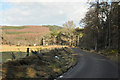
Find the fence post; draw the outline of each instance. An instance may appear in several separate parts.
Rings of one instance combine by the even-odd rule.
[[[25,56],[29,56],[29,48],[27,48],[27,55]]]
[[[16,59],[16,57],[14,53],[12,51],[11,56],[12,54],[12,60]]]

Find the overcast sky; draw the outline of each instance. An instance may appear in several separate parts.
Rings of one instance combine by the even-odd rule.
[[[57,25],[62,26],[62,24],[69,20],[73,20],[76,25],[79,26],[79,21],[84,17],[86,12],[87,12],[88,8],[87,0],[0,0],[0,25]]]

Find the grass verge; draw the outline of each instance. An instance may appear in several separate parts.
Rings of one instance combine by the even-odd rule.
[[[94,50],[92,50],[88,49],[90,50],[83,48],[81,48],[83,51],[93,53],[100,54],[98,55],[104,56],[109,59],[115,62],[120,64],[119,60],[120,62],[120,57],[118,53],[118,50],[116,49],[107,49],[101,50],[97,52]]]
[[[39,78],[39,80],[42,79],[48,79],[52,78],[53,79],[67,71],[67,69],[68,69],[72,66],[76,64],[76,58],[72,55],[73,51],[71,49],[67,48],[62,48],[60,49],[54,49],[47,52],[37,51],[32,51],[32,55],[30,56],[29,56],[15,60],[9,61],[2,64],[3,68],[2,69],[2,74],[3,80],[7,78],[30,78],[28,79],[33,78]]]

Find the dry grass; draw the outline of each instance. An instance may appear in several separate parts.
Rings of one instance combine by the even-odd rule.
[[[38,55],[37,56],[33,54],[33,55],[19,59],[11,61],[5,62],[4,62],[2,66],[3,66],[2,71],[3,72],[2,77],[5,78],[41,78],[49,80],[49,78],[54,78],[63,73],[72,66],[75,65],[76,61],[76,58],[70,54],[74,53],[73,52],[71,49],[67,48],[63,48],[59,49],[54,49],[46,53],[43,54],[45,55],[38,53]],[[55,58],[56,55],[57,57],[58,55],[59,59]],[[39,56],[40,58],[37,57]]]
[[[23,26],[19,27],[13,27],[9,26],[6,26],[2,27],[2,32],[4,33],[4,37],[7,41],[9,44],[14,45],[31,45],[35,44],[40,45],[41,41],[41,38],[48,33],[50,33],[50,32],[49,28],[41,26],[27,26],[21,27]]]
[[[11,45],[13,46],[7,45],[0,45],[1,46],[0,51],[1,52],[15,51],[19,51],[26,52],[27,48],[29,48],[31,50],[43,49],[47,49],[45,48],[50,49],[65,47],[62,45],[58,45],[44,46],[19,46]],[[66,47],[68,47],[67,45]]]
[[[36,73],[34,69],[29,67],[28,67],[26,71],[26,73],[30,78],[34,78],[36,75]]]

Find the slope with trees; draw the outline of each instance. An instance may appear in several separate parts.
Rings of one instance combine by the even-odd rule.
[[[85,17],[81,22],[83,22],[85,24],[84,33],[83,39],[83,43],[82,45],[86,47],[91,48],[98,50],[104,48],[102,49],[107,48],[113,48],[117,49],[119,47],[118,43],[119,45],[119,38],[118,40],[119,34],[119,30],[118,32],[119,28],[118,30],[119,27],[118,22],[119,22],[118,20],[119,14],[118,12],[120,9],[118,9],[118,5],[119,6],[117,2],[110,2],[112,3],[104,2],[96,2],[98,3],[93,3],[91,7],[87,13]],[[90,45],[87,45],[88,44]]]
[[[83,33],[84,33],[80,43],[81,47],[83,47],[89,49],[94,49],[96,51],[106,50],[110,52],[108,53],[115,53],[115,54],[119,52],[120,50],[120,26],[119,22],[120,18],[120,7],[119,2],[103,2],[98,0],[98,1],[91,3],[89,4],[91,5],[87,13],[86,12],[86,16],[79,22],[82,23],[85,25]]]
[[[80,38],[82,37],[82,33],[83,29],[78,28],[80,27],[75,28],[76,26],[73,21],[68,21],[63,24],[63,29],[51,32],[48,36],[48,34],[45,36],[44,36],[42,41],[44,42],[41,42],[46,44],[44,45],[64,45],[75,46],[79,46]]]

